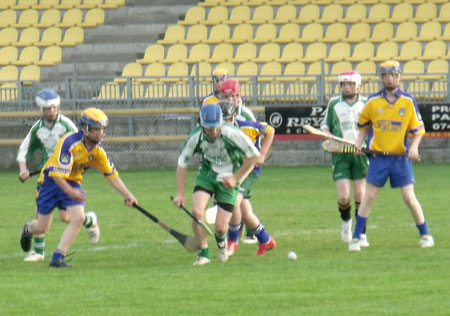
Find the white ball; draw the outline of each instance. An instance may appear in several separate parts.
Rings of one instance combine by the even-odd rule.
[[[294,251],[290,251],[288,254],[288,258],[291,260],[297,260],[297,255]]]

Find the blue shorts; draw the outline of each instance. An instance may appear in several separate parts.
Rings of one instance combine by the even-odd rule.
[[[389,177],[391,188],[396,188],[415,183],[413,168],[412,163],[406,156],[387,156],[377,155],[369,158],[369,166],[366,181],[373,184],[378,187],[383,187]]]
[[[64,209],[68,206],[81,204],[82,205],[86,204],[83,202],[71,199],[53,180],[51,177],[45,176],[44,182],[42,184],[39,188],[36,196],[37,212],[40,214],[46,215],[51,213],[55,207],[62,209]],[[72,181],[67,182],[74,188],[82,190],[81,184]]]

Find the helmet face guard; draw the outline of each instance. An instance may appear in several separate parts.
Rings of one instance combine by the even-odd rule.
[[[384,62],[380,65],[379,72],[381,76],[384,74],[390,73],[399,75],[400,73],[401,75],[401,68],[399,62],[392,60]]]
[[[38,93],[35,99],[36,104],[38,105],[41,110],[54,106],[60,106],[60,96],[52,89],[43,89],[38,92]]]
[[[218,103],[218,104],[221,108],[224,120],[227,120],[233,117],[234,113],[236,112],[236,108],[232,103],[228,101],[223,100]]]
[[[219,69],[215,69],[212,74],[212,81],[214,82],[218,82],[226,80],[228,77],[228,72],[226,69],[218,68]]]
[[[200,125],[204,128],[209,129],[213,129],[220,128],[223,124],[223,117],[221,107],[217,104],[207,104],[201,108],[200,115]]]

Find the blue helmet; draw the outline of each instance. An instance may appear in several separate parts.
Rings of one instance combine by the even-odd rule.
[[[399,74],[401,73],[401,69],[400,64],[398,61],[392,60],[388,60],[380,65],[379,73],[382,75],[382,74],[387,73],[394,73]]]
[[[217,104],[207,104],[202,107],[200,113],[200,125],[204,128],[218,128],[222,126],[223,124],[223,119],[221,107]]]
[[[108,118],[104,112],[98,109],[94,108],[90,108],[86,109],[81,113],[80,124],[82,126],[86,125],[89,128],[97,128],[106,127],[108,124]]]
[[[41,109],[50,107],[55,106],[59,106],[60,104],[60,97],[56,91],[55,90],[46,88],[39,91],[35,99],[36,103],[40,108]]]

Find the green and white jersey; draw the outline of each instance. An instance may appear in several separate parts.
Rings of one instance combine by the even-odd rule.
[[[254,145],[248,136],[238,128],[227,123],[222,126],[221,134],[213,141],[208,141],[203,132],[202,127],[198,126],[192,131],[182,148],[178,160],[178,166],[187,168],[194,155],[198,153],[202,155],[202,164],[200,168],[211,171],[216,178],[216,181],[221,182],[225,177],[233,175],[241,166],[243,162],[243,155],[250,158],[259,155],[259,151]]]
[[[63,135],[69,132],[78,130],[74,123],[70,119],[60,113],[51,128],[47,127],[41,117],[31,128],[29,132],[22,142],[19,149],[17,157],[17,162],[29,160],[37,149],[41,151],[41,157],[40,168],[42,168],[45,163],[53,154],[56,144]]]
[[[241,103],[240,103],[237,108],[236,111],[236,118],[237,120],[246,121],[256,121],[256,118],[253,112],[246,106]]]
[[[355,142],[357,138],[358,132],[357,125],[358,119],[367,99],[359,94],[355,103],[349,104],[342,95],[339,95],[331,98],[328,104],[321,129],[328,128],[333,135],[344,138],[347,140]]]

